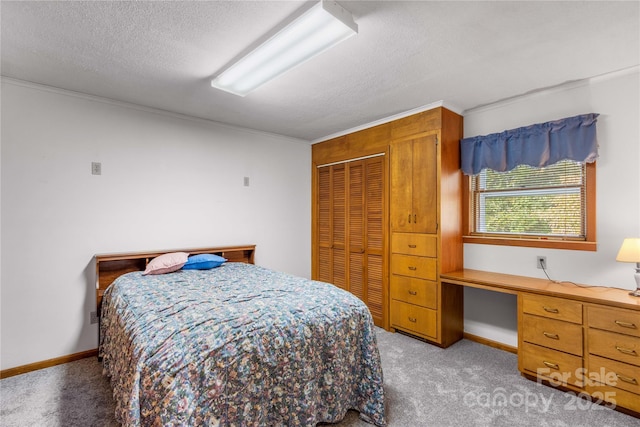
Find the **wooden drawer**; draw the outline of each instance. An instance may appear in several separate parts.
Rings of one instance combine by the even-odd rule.
[[[640,338],[596,329],[588,328],[588,353],[597,355],[611,359],[635,365],[640,367]]]
[[[391,298],[413,304],[429,308],[437,309],[437,282],[402,276],[392,275],[390,279],[390,290]]]
[[[607,385],[587,384],[585,390],[592,396],[590,401],[597,402],[605,401],[610,403],[608,407],[612,408],[617,407],[627,408],[636,412],[640,412],[640,395]]]
[[[402,302],[392,299],[390,307],[391,326],[431,338],[437,338],[437,319],[436,317],[437,311]]]
[[[573,385],[580,388],[583,386],[584,382],[581,357],[554,350],[525,342],[519,352],[518,357],[521,358],[521,365],[524,370],[549,380],[556,385]]]
[[[392,254],[391,261],[391,273],[396,274],[413,277],[436,281],[437,277],[436,269],[437,262],[436,258],[431,258],[414,256],[397,254]]]
[[[573,354],[581,357],[583,353],[583,347],[582,326],[576,324],[525,314],[523,316],[523,323],[520,329],[522,332],[524,341]]]
[[[391,249],[392,253],[396,253],[410,255],[433,257],[437,257],[437,240],[436,236],[424,234],[412,233],[393,233],[391,240]]]
[[[530,294],[522,294],[522,308],[523,312],[549,318],[561,320],[578,324],[582,324],[582,303],[575,301],[552,297]]]
[[[587,360],[589,382],[595,382],[602,383],[635,393],[640,395],[640,367],[615,361],[590,354]]]
[[[600,306],[587,306],[587,319],[589,327],[640,337],[640,312],[636,311]]]

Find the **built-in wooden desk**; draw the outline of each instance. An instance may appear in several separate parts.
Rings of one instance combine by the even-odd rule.
[[[529,379],[537,380],[575,392],[582,396],[588,395],[595,401],[604,402],[609,406],[630,410],[632,415],[637,416],[640,412],[640,298],[629,295],[629,291],[612,288],[591,286],[476,270],[466,269],[440,275],[441,282],[518,295],[518,364],[520,372]]]

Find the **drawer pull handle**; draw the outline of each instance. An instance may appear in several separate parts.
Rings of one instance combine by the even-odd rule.
[[[407,292],[411,295],[417,295],[417,291],[410,290]]]
[[[553,308],[545,306],[543,306],[543,309],[547,312],[557,314],[559,313],[559,310],[557,308]]]
[[[415,323],[417,320],[417,319],[412,317],[408,317],[408,320],[411,322]]]
[[[543,332],[543,335],[548,338],[552,339],[559,340],[559,338],[558,334],[549,333],[547,332]]]
[[[409,266],[408,269],[412,271],[418,270],[417,269],[417,268],[413,266]]]
[[[616,377],[620,380],[631,384],[637,385],[638,383],[638,382],[635,378],[629,377],[622,375],[616,373]]]
[[[617,346],[615,348],[622,353],[630,355],[637,356],[637,354],[635,350],[625,348]]]
[[[545,361],[543,361],[543,364],[548,367],[555,370],[559,370],[559,365],[557,364]]]
[[[615,323],[620,326],[622,327],[635,329],[638,327],[633,323],[625,322],[623,321],[615,320]]]
[[[416,248],[416,245],[414,244],[409,244],[408,247],[411,248]]]
[[[408,217],[408,222],[411,223],[411,214],[409,214]]]

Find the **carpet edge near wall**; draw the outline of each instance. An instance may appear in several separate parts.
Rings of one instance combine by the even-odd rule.
[[[32,363],[2,370],[0,372],[0,379],[3,379],[22,374],[59,365],[90,357],[98,357],[98,348],[80,352]]]

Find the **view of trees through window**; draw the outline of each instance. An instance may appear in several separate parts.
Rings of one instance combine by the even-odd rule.
[[[574,161],[562,161],[544,168],[538,168],[522,165],[508,172],[498,172],[487,169],[471,179],[471,200],[473,215],[475,219],[475,234],[498,234],[576,238],[585,238],[585,165]]]

